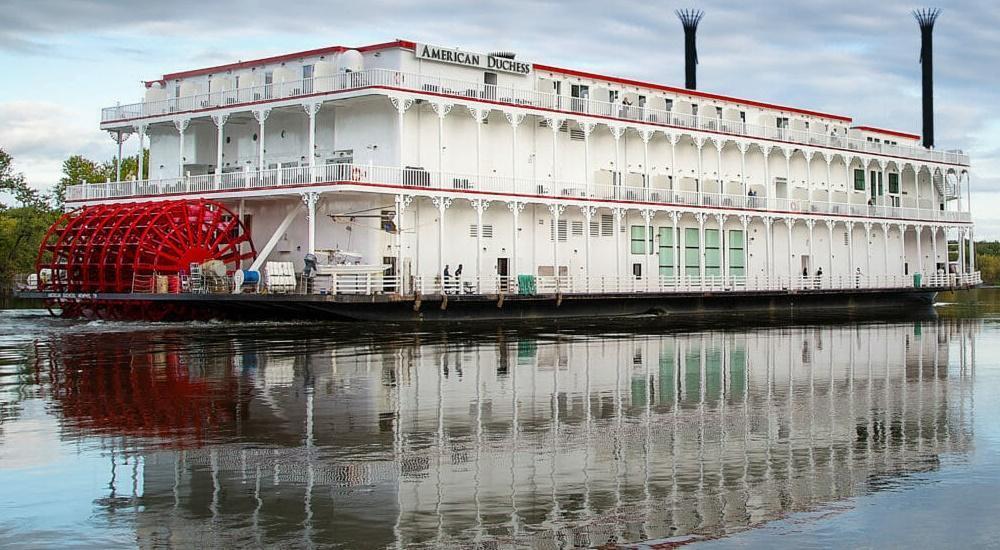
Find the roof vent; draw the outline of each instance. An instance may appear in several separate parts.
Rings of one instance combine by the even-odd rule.
[[[490,54],[492,57],[512,60],[516,58],[516,53],[508,51],[497,51]]]

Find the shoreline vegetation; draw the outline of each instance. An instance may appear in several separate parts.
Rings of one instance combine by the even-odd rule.
[[[62,172],[63,176],[51,191],[44,193],[30,187],[24,175],[13,170],[13,156],[0,149],[0,209],[0,309],[8,304],[15,275],[33,272],[38,249],[47,230],[63,213],[66,186],[80,183],[101,183],[114,180],[116,175],[115,159],[99,163],[78,155],[71,156],[63,162]],[[984,286],[993,287],[1000,286],[1000,241],[978,241],[976,245],[976,264],[982,275]],[[123,158],[121,169],[123,181],[136,179],[137,163],[135,157]],[[146,150],[142,178],[148,177],[148,150]],[[950,251],[951,260],[957,259],[957,249]]]

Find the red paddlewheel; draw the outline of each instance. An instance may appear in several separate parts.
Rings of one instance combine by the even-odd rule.
[[[239,268],[241,261],[255,257],[253,243],[239,219],[220,203],[206,200],[178,200],[154,202],[89,206],[66,213],[49,229],[44,238],[36,262],[36,271],[40,276],[40,289],[48,291],[102,293],[128,293],[133,291],[133,284],[138,278],[147,279],[156,275],[175,275],[187,273],[192,263],[203,263],[210,260],[223,261],[229,274]],[[100,312],[107,316],[121,312]]]

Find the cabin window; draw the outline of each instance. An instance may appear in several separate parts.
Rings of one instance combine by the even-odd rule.
[[[730,230],[728,239],[729,271],[729,276],[741,277],[745,276],[746,257],[745,254],[745,238],[743,230]]]
[[[899,186],[899,173],[888,173],[888,190],[890,194],[899,194],[900,191]]]
[[[685,255],[684,259],[685,267],[685,275],[690,276],[700,276],[699,251],[699,230],[696,228],[686,228],[684,236],[684,245]]]
[[[645,254],[647,253],[645,229],[645,226],[641,225],[633,225],[631,228],[631,254]],[[653,252],[653,235],[650,231],[649,238],[649,245],[648,249],[650,254]]]
[[[302,70],[302,93],[312,93],[313,91],[314,66],[315,65],[303,65]]]
[[[662,277],[672,277],[675,275],[674,270],[675,265],[673,241],[673,231],[671,227],[659,227],[659,275]]]
[[[857,191],[865,191],[865,183],[864,170],[860,169],[854,169],[854,189]]]
[[[721,250],[721,234],[719,230],[715,229],[705,229],[705,274],[708,276],[721,276],[721,261],[722,257]]]

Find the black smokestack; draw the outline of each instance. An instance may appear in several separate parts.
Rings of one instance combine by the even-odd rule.
[[[922,88],[923,100],[922,104],[923,116],[923,145],[928,148],[934,148],[934,119],[933,96],[933,43],[932,36],[934,24],[940,13],[940,9],[934,8],[920,10],[915,10],[913,14],[921,28],[921,43],[920,62],[922,66]]]
[[[685,88],[693,90],[697,88],[696,81],[696,66],[698,62],[696,43],[696,34],[698,25],[704,14],[703,10],[686,9],[674,11],[683,25],[685,36]]]

